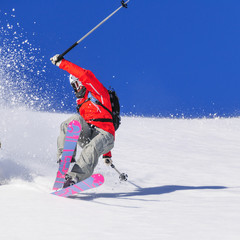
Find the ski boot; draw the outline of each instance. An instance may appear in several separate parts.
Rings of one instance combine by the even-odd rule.
[[[77,183],[78,181],[78,179],[77,178],[73,178],[73,177],[67,174],[66,173],[65,180],[63,187],[64,188],[68,187]]]

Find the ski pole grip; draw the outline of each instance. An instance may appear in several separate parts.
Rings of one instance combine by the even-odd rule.
[[[65,55],[74,48],[74,47],[78,45],[78,42],[75,42],[72,46],[67,49],[66,51],[59,55],[59,58],[61,55],[62,59],[64,55]],[[60,58],[60,60],[61,60],[61,59]]]

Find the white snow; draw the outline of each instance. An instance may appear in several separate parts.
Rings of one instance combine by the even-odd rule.
[[[69,116],[65,114],[61,114],[29,111],[23,108],[10,109],[1,107],[0,111],[1,119],[0,138],[2,145],[0,152],[0,226],[0,239],[17,240],[38,240],[42,239],[61,240],[72,239],[102,240],[134,239],[194,240],[238,240],[240,235],[240,163],[239,159],[240,151],[240,118],[196,119],[190,120],[137,118],[123,117],[121,126],[117,133],[115,147],[113,151],[113,162],[119,170],[129,175],[129,182],[119,183],[118,174],[100,160],[95,172],[102,173],[105,177],[105,183],[100,187],[70,198],[63,198],[51,195],[51,190],[56,174],[57,167],[56,160],[56,140],[58,135],[60,123]]]

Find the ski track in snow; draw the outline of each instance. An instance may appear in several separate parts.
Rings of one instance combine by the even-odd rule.
[[[173,239],[239,239],[240,205],[239,144],[240,118],[198,119],[187,120],[123,117],[121,127],[117,132],[113,158],[116,167],[129,175],[129,181],[120,183],[116,172],[104,164],[101,158],[95,172],[99,172],[105,176],[105,183],[100,187],[67,199],[51,195],[51,188],[56,175],[57,166],[56,161],[56,141],[59,131],[59,124],[67,118],[68,114],[62,114],[30,111],[23,108],[9,109],[0,107],[1,120],[0,139],[3,147],[0,151],[0,195],[1,229],[0,238],[9,240],[24,239],[89,239]]]

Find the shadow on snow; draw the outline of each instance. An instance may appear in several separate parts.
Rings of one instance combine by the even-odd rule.
[[[177,191],[194,190],[214,190],[227,189],[227,187],[221,186],[187,186],[171,185],[168,185],[164,186],[146,188],[138,188],[134,191],[132,192],[112,193],[108,193],[90,194],[83,196],[74,196],[70,198],[85,200],[89,200],[99,198],[122,198],[139,196],[158,195],[170,193]]]

